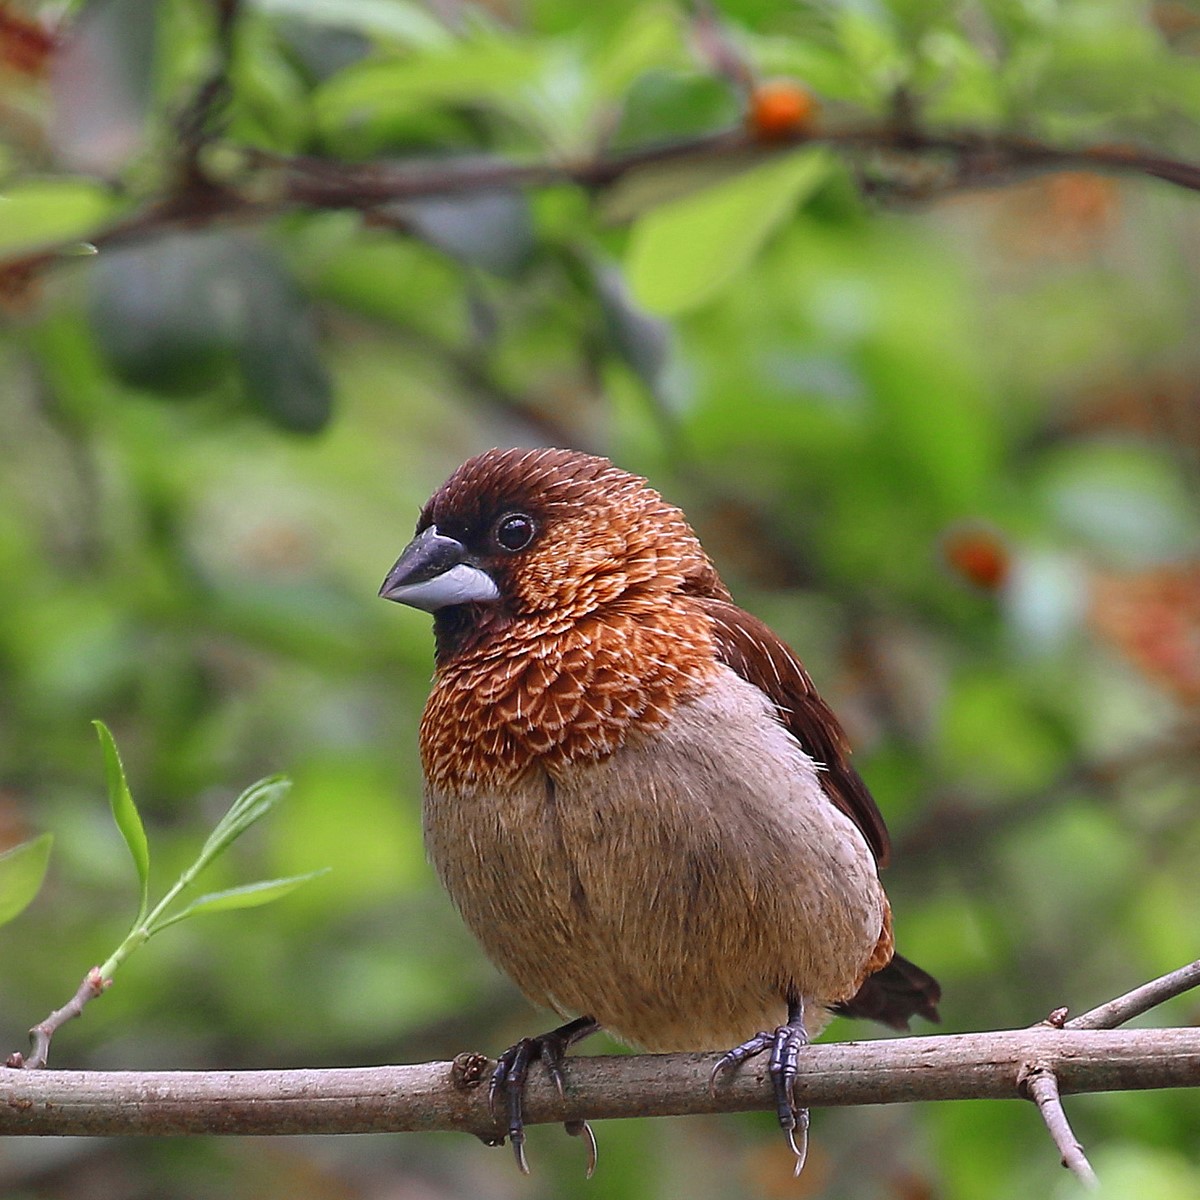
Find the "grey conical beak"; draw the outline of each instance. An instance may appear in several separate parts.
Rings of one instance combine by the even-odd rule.
[[[499,599],[499,592],[493,579],[484,571],[470,562],[466,548],[458,541],[438,533],[436,526],[430,526],[415,538],[405,549],[383,582],[379,593],[381,597],[430,612],[449,606],[471,603],[490,603]]]

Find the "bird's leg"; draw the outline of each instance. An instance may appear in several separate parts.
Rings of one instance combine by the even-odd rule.
[[[529,1065],[538,1058],[542,1061],[560,1096],[564,1096],[563,1062],[567,1048],[600,1029],[599,1023],[587,1015],[567,1023],[547,1033],[521,1040],[506,1050],[499,1056],[489,1084],[488,1101],[490,1112],[495,1118],[497,1096],[504,1094],[507,1112],[507,1133],[519,1168],[525,1175],[529,1173],[524,1151],[525,1138],[523,1112],[524,1091]],[[593,1173],[596,1159],[596,1142],[587,1122],[566,1122],[566,1131],[574,1136],[584,1136],[589,1149],[588,1177]]]
[[[809,1041],[805,1026],[803,1001],[797,997],[788,997],[788,1021],[773,1031],[762,1031],[725,1054],[714,1066],[710,1079],[710,1087],[715,1087],[716,1080],[722,1073],[735,1069],[748,1060],[769,1049],[770,1053],[768,1069],[775,1097],[779,1123],[796,1157],[795,1173],[800,1174],[806,1156],[809,1119],[808,1109],[795,1106],[794,1088],[800,1051]]]

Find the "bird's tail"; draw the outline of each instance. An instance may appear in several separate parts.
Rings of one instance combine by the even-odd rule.
[[[937,1004],[941,997],[941,987],[933,977],[910,961],[896,953],[887,965],[868,977],[854,996],[833,1006],[833,1011],[841,1015],[875,1020],[896,1029],[907,1030],[911,1016],[919,1015],[933,1022],[940,1020]]]

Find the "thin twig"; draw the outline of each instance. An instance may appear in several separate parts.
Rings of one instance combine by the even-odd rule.
[[[1057,1079],[1053,1071],[1037,1064],[1026,1072],[1022,1081],[1024,1091],[1037,1106],[1051,1137],[1060,1153],[1063,1166],[1070,1170],[1089,1190],[1097,1187],[1099,1181],[1070,1125],[1061,1100]]]
[[[184,188],[204,188],[212,186],[202,169],[200,160],[204,148],[214,136],[214,119],[228,99],[230,92],[229,72],[232,65],[235,29],[240,7],[240,0],[213,0],[216,16],[214,64],[176,121],[177,142],[180,148],[180,171]]]
[[[1160,1004],[1200,985],[1200,959],[1188,965],[1166,974],[1123,995],[1085,1012],[1065,1023],[1066,1029],[1114,1029]]]
[[[82,1015],[85,1005],[103,993],[108,984],[97,967],[93,967],[84,978],[71,1000],[64,1006],[54,1011],[41,1022],[30,1029],[31,1054],[27,1058],[18,1052],[8,1056],[5,1067],[32,1070],[43,1068],[46,1064],[51,1041],[56,1031],[67,1022]]]

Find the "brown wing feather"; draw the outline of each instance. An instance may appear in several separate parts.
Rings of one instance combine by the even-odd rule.
[[[941,987],[932,976],[901,955],[895,953],[886,965],[866,978],[854,997],[832,1006],[838,1015],[876,1020],[898,1030],[908,1030],[910,1018],[916,1014],[934,1023],[941,1021],[937,1006],[941,996]]]
[[[890,843],[884,820],[871,794],[849,760],[850,750],[845,734],[832,711],[818,695],[810,677],[787,645],[765,624],[726,600],[697,596],[698,603],[711,619],[718,657],[737,674],[763,691],[779,710],[780,719],[811,757],[823,766],[819,779],[831,801],[857,824],[880,866],[887,865]]]

